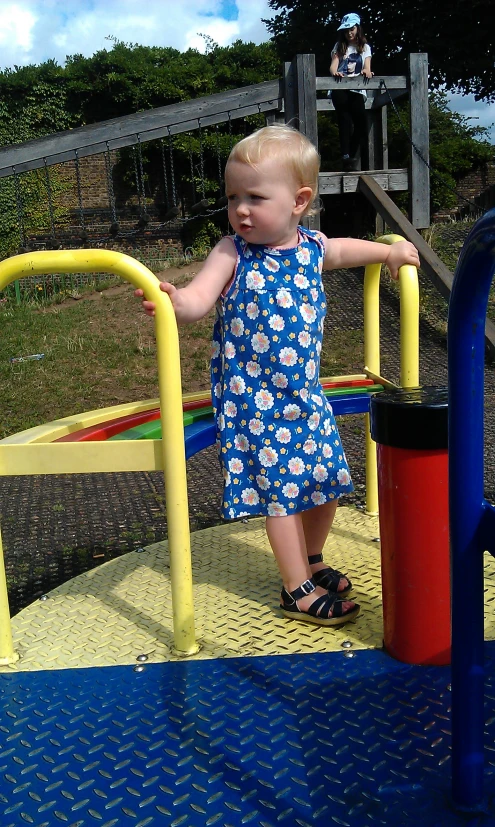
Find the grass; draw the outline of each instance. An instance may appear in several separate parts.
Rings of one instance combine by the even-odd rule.
[[[0,313],[1,334],[0,339],[0,438],[41,423],[80,412],[137,400],[152,398],[158,395],[154,323],[142,312],[130,286],[122,285],[80,299],[51,306],[2,306]],[[207,318],[197,325],[181,329],[182,377],[184,392],[208,387],[211,318]],[[10,359],[44,353],[42,360],[12,363]]]
[[[0,438],[44,422],[85,411],[131,401],[153,398],[158,395],[156,356],[153,322],[142,312],[130,285],[120,285],[48,306],[33,304],[18,307],[9,303],[0,305]],[[184,393],[208,388],[212,313],[201,322],[179,329],[182,360],[182,380]],[[321,358],[321,375],[333,375],[348,371],[349,364],[361,364],[363,349],[362,330],[335,330],[324,342]],[[461,242],[469,227],[439,226],[427,234],[427,239],[449,268],[454,269]],[[422,279],[421,312],[445,332],[446,303],[430,285]],[[167,278],[179,286],[186,283],[200,266],[193,261],[185,266],[167,269]],[[39,353],[45,354],[41,360],[12,363],[10,359]],[[489,312],[495,319],[495,303],[491,299]]]

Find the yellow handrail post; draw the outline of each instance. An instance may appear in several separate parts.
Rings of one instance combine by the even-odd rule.
[[[195,640],[189,522],[185,457],[178,331],[174,312],[169,297],[159,289],[159,282],[152,272],[142,264],[129,256],[109,250],[61,250],[23,254],[0,262],[0,291],[11,282],[22,277],[40,275],[52,272],[76,273],[81,272],[106,272],[116,274],[142,290],[147,298],[155,303],[156,309],[155,317],[162,430],[161,450],[163,458],[170,557],[174,641],[177,652],[184,655],[194,654],[199,648]],[[10,634],[10,621],[7,604],[7,622],[4,623],[5,606],[0,605],[2,629],[7,628],[6,639]]]
[[[400,312],[400,383],[402,387],[416,387],[419,383],[419,293],[417,271],[412,265],[404,265],[399,270]],[[379,288],[381,269],[380,263],[366,266],[364,282],[364,358],[366,367],[375,374],[380,375],[380,332],[379,309]],[[366,414],[366,513],[371,514],[378,514],[378,485],[376,451],[376,444],[371,440],[369,414]],[[400,235],[390,234],[376,239],[379,243],[391,244],[405,240]]]
[[[0,665],[9,665],[15,663],[19,657],[18,653],[14,651],[11,627],[6,578],[1,533],[0,534]]]

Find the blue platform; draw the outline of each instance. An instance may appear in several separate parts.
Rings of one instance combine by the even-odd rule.
[[[491,799],[495,792],[495,688],[492,676],[486,681],[486,801],[477,813],[461,813],[451,804],[450,667],[406,666],[377,651],[356,651],[351,658],[344,653],[243,658],[0,675],[0,824],[4,827],[55,827],[118,827],[167,827],[259,825],[263,827],[312,827],[316,824],[362,827],[368,825],[495,825]],[[487,675],[494,675],[495,643],[486,643]]]

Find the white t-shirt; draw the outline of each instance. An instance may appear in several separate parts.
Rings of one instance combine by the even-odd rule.
[[[372,53],[369,44],[365,44],[363,50],[360,54],[353,44],[348,46],[344,56],[339,60],[338,71],[347,77],[355,77],[361,74],[366,58],[370,58]],[[365,90],[349,90],[357,93],[366,96],[367,94]],[[332,51],[332,59],[337,51],[338,43],[336,43]]]

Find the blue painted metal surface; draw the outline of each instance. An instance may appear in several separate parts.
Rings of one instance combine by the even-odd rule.
[[[453,747],[453,795],[458,803],[468,808],[477,805],[483,798],[484,759],[483,744],[484,715],[483,600],[483,551],[487,549],[495,554],[495,526],[494,509],[484,499],[483,476],[484,441],[483,436],[484,369],[484,329],[489,291],[495,269],[495,209],[477,222],[466,241],[455,274],[449,310],[448,341],[449,371],[449,454],[450,526],[452,565],[452,725]]]
[[[453,809],[450,798],[450,667],[421,667],[402,664],[377,651],[356,651],[351,659],[342,653],[197,661],[135,666],[0,675],[0,824],[4,827],[126,827],[190,827],[254,825],[261,827],[312,827],[316,824],[362,827],[369,825],[438,827],[442,825],[494,825],[492,808],[469,816]],[[495,695],[493,683],[487,683],[487,746],[495,743]],[[486,774],[491,794],[495,792],[495,757]],[[493,666],[494,645],[487,644],[487,656]]]

